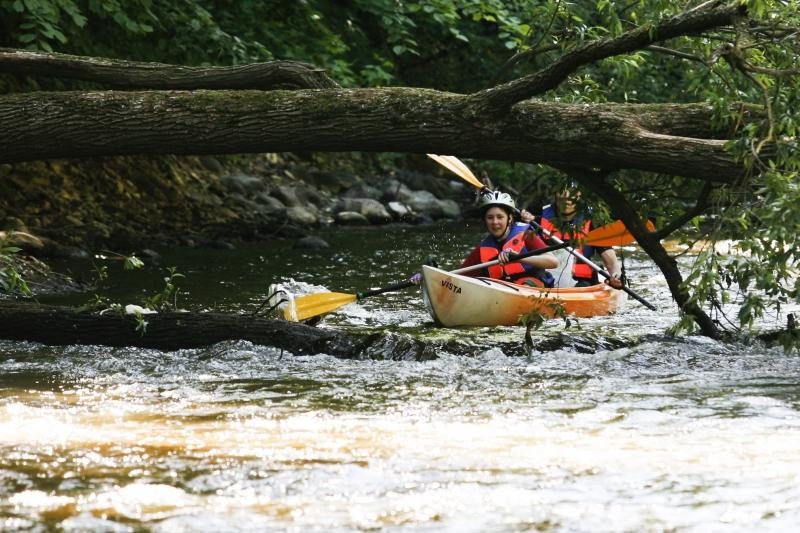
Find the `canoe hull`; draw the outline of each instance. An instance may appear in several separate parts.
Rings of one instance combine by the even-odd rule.
[[[423,266],[423,293],[428,310],[436,323],[445,327],[468,326],[518,325],[521,316],[537,310],[547,317],[552,318],[560,315],[562,311],[568,315],[579,317],[603,316],[617,312],[626,300],[626,293],[612,289],[605,284],[582,288],[558,288],[548,289],[529,287],[487,278],[473,278],[454,274],[429,266]]]

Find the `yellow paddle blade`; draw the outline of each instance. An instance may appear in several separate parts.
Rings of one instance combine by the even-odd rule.
[[[586,236],[584,240],[585,244],[597,247],[610,247],[627,245],[635,242],[635,238],[627,229],[621,219],[591,231]],[[655,226],[649,219],[646,224],[648,231],[655,231]]]
[[[461,175],[465,177],[470,183],[479,188],[483,188],[484,186],[480,181],[467,166],[467,165],[455,156],[441,156],[444,160],[449,162],[461,171]]]
[[[338,293],[330,292],[306,295],[296,298],[292,304],[286,306],[283,310],[284,319],[290,321],[301,321],[330,312],[349,303],[355,302],[357,298],[356,294]]]
[[[482,189],[484,186],[474,175],[465,164],[455,157],[453,156],[442,156],[434,154],[426,154],[432,159],[445,168],[449,170],[477,188]]]

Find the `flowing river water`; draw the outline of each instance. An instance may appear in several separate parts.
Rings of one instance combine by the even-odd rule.
[[[579,343],[525,357],[508,348],[522,344],[522,328],[441,329],[433,327],[416,290],[368,298],[328,316],[318,327],[390,331],[423,339],[459,339],[479,348],[470,356],[441,350],[432,361],[339,360],[324,354],[300,357],[240,340],[175,352],[95,346],[52,347],[0,340],[0,531],[760,531],[792,531],[800,520],[800,358],[777,349],[723,344],[700,337],[668,338],[663,332],[678,319],[662,278],[643,256],[631,251],[624,260],[635,289],[660,308],[652,313],[632,301],[616,316],[585,319],[567,329],[562,321],[549,321],[537,335],[642,339],[632,346],[584,351]],[[340,230],[324,235],[333,247],[320,253],[301,252],[287,243],[242,245],[231,251],[163,250],[162,267],[175,265],[186,277],[179,305],[236,312],[253,312],[275,281],[308,293],[321,288],[351,293],[404,280],[432,253],[443,266],[455,266],[478,236],[478,228],[430,226]],[[143,273],[112,272],[108,296],[127,304],[159,288],[164,270],[150,267]]]

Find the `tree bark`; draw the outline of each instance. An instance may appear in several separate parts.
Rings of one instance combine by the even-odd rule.
[[[711,107],[705,104],[617,105],[572,105],[524,101],[507,114],[476,117],[470,107],[474,102],[466,96],[423,89],[389,88],[385,89],[337,89],[286,91],[74,92],[15,94],[0,97],[0,121],[4,129],[0,142],[0,162],[139,154],[209,154],[296,151],[370,151],[374,152],[443,153],[467,157],[608,169],[634,169],[727,183],[740,177],[744,168],[725,149],[724,133],[711,128]]]
[[[396,336],[390,339],[385,335],[349,335],[338,331],[312,327],[304,324],[249,316],[214,313],[163,313],[142,315],[148,323],[144,331],[137,331],[137,321],[134,316],[109,313],[101,315],[91,312],[83,312],[67,307],[39,305],[27,302],[0,301],[0,339],[33,341],[51,345],[91,344],[111,346],[128,346],[169,350],[203,347],[226,340],[245,340],[282,349],[296,355],[309,354],[327,354],[342,358],[364,358],[421,360],[436,358],[434,349],[412,338]]]

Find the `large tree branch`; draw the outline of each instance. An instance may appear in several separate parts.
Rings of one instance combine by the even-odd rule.
[[[725,149],[724,133],[711,130],[711,108],[706,105],[572,105],[526,102],[504,117],[473,117],[468,96],[421,89],[390,88],[353,90],[141,92],[83,92],[31,93],[0,96],[0,121],[4,129],[0,142],[0,162],[138,154],[209,154],[290,151],[354,151],[427,153],[432,152],[479,158],[612,169],[629,168],[729,183],[741,175],[744,169]]]
[[[128,89],[158,89],[162,90],[203,89],[289,89],[334,88],[339,86],[323,70],[309,64],[289,61],[278,61],[226,67],[193,67],[155,63],[147,63],[39,52],[0,48],[0,72],[51,78],[63,78],[97,83]]]
[[[746,13],[746,5],[733,1],[705,9],[693,10],[676,15],[657,25],[644,25],[624,33],[616,38],[592,41],[581,44],[548,66],[533,74],[517,79],[505,84],[476,93],[473,98],[481,101],[483,106],[496,111],[506,109],[521,101],[555,88],[580,67],[606,58],[639,50],[651,45],[681,36],[695,34],[732,23],[734,19]]]

